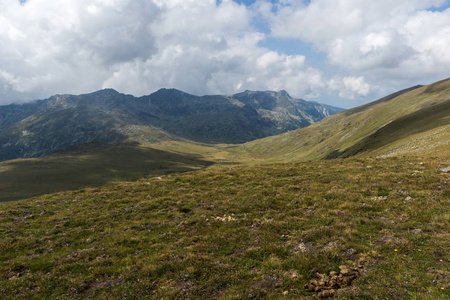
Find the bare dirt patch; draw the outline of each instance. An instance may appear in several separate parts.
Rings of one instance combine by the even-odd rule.
[[[88,282],[86,288],[83,292],[83,296],[88,297],[95,293],[97,291],[109,288],[116,285],[124,282],[124,278],[113,278],[106,276],[101,276],[103,277],[94,278]]]

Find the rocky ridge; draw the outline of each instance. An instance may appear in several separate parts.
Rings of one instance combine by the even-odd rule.
[[[0,106],[0,161],[18,158],[40,157],[71,146],[90,142],[111,143],[126,141],[134,141],[147,144],[170,140],[178,140],[187,139],[195,142],[208,143],[241,143],[307,126],[343,109],[293,98],[284,91],[278,92],[257,92],[247,91],[233,95],[194,96],[175,89],[162,89],[150,95],[137,98],[131,95],[122,94],[112,89],[105,89],[93,93],[80,95],[56,95],[47,99],[21,105]]]

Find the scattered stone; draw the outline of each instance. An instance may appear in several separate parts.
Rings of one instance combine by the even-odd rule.
[[[341,265],[339,268],[340,272],[332,271],[328,274],[322,274],[316,271],[316,275],[318,278],[310,280],[310,284],[305,285],[304,288],[309,292],[318,292],[318,298],[325,298],[334,297],[336,293],[336,290],[347,286],[351,285],[352,281],[359,276],[363,269],[362,264],[356,267],[352,267]]]
[[[99,277],[95,277],[90,280],[84,288],[84,290],[82,293],[82,298],[87,298],[91,296],[96,292],[110,288],[116,285],[122,284],[125,280],[122,278],[117,278],[105,276],[101,276]]]
[[[297,210],[299,210],[305,213],[311,214],[315,214],[316,210],[307,208],[300,208]]]
[[[318,295],[318,298],[325,298],[334,297],[336,291],[334,290],[323,290],[325,291],[321,291]]]
[[[272,289],[275,287],[280,285],[281,283],[281,281],[277,278],[273,276],[266,275],[262,275],[264,276],[258,281],[256,282],[251,286],[255,289],[260,290],[266,292],[268,291],[266,290]]]
[[[230,214],[232,215],[225,215],[222,217],[215,217],[216,220],[224,222],[230,222],[238,220],[234,217],[234,214]]]
[[[317,250],[315,246],[310,242],[300,242],[300,243],[294,246],[293,252],[296,253],[302,253],[313,254],[317,252]]]
[[[370,198],[375,201],[384,201],[388,199],[388,197],[386,196],[377,196]]]
[[[375,241],[375,245],[378,246],[392,244],[399,244],[407,242],[405,240],[405,239],[391,235],[382,235]]]
[[[175,286],[177,290],[181,292],[186,293],[194,287],[194,283],[188,280],[185,281],[177,282],[176,286]]]
[[[337,243],[334,241],[330,241],[330,242],[326,244],[323,248],[325,250],[332,250],[333,248],[337,247]]]
[[[296,270],[291,270],[287,272],[284,275],[287,277],[289,277],[293,279],[300,277],[300,276]]]
[[[450,167],[447,167],[440,170],[445,173],[450,173]]]

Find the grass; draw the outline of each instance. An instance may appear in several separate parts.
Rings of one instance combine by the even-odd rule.
[[[307,291],[302,287],[319,274],[338,270],[341,265],[362,267],[362,272],[351,284],[336,291],[336,296],[343,299],[450,299],[450,216],[448,208],[450,203],[449,174],[441,171],[449,162],[442,158],[395,157],[391,158],[370,158],[220,167],[129,182],[112,183],[101,187],[59,193],[0,205],[0,299],[63,299],[91,298],[96,299],[251,299],[257,298],[278,299],[317,299],[317,293]]]
[[[442,171],[449,163],[448,97],[450,80],[383,99],[367,106],[330,117],[307,128],[241,145],[207,145],[185,141],[167,141],[152,145],[120,144],[111,146],[87,145],[42,158],[0,162],[0,201],[20,199],[36,195],[42,196],[15,202],[0,203],[0,299],[259,299],[313,299],[326,295],[344,299],[450,299],[450,213],[450,174]],[[352,281],[329,290],[323,278],[334,279],[349,272]],[[354,157],[346,159],[316,160],[325,157],[337,157],[345,153]]]
[[[431,135],[439,131],[448,131],[450,124],[450,79],[403,93],[393,98],[389,96],[364,106],[339,113],[324,119],[307,127],[283,134],[246,143],[246,149],[252,156],[274,162],[298,160],[308,160],[355,155],[359,156],[370,155],[388,155],[394,152],[402,152],[401,148],[405,149],[411,154],[428,156],[431,152],[436,153],[445,146],[440,145],[443,141],[448,146],[449,140],[448,133],[438,139],[440,143],[426,143],[422,146],[422,141]],[[401,147],[397,142],[402,141]]]
[[[190,171],[204,168],[213,164],[214,154],[220,152],[212,147],[179,143],[180,151],[174,151],[143,146],[131,143],[110,145],[85,145],[74,148],[49,156],[41,158],[15,160],[0,162],[0,202],[22,199],[54,192],[99,186],[112,182],[137,180],[143,177],[157,176],[169,173]],[[196,152],[187,150],[195,146]]]
[[[450,126],[450,100],[441,102],[397,119],[382,127],[372,134],[363,139],[359,142],[348,148],[343,151],[337,151],[338,156],[343,157],[347,157],[354,156],[359,153],[368,152],[372,154],[376,153],[378,149],[406,138],[417,135],[421,136],[425,132],[431,132],[438,128],[446,128],[447,133]],[[450,139],[447,137],[447,144]]]

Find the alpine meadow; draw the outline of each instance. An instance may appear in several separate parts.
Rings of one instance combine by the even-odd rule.
[[[35,300],[311,300],[318,299],[361,300],[450,300],[450,0],[38,0],[0,0],[0,300],[30,299]]]
[[[159,129],[134,132],[122,140],[109,143],[84,143],[43,157],[7,160],[0,163],[0,172],[3,200],[17,200],[0,203],[1,264],[0,294],[2,299],[269,299],[309,299],[324,298],[357,299],[448,299],[450,295],[450,213],[450,162],[450,79],[430,85],[405,90],[366,105],[334,114],[303,128],[241,144],[219,144],[196,141]],[[143,141],[156,136],[170,137],[149,144]],[[61,192],[22,199],[57,190]],[[273,103],[286,95],[278,94]],[[32,115],[24,119],[37,121]]]

